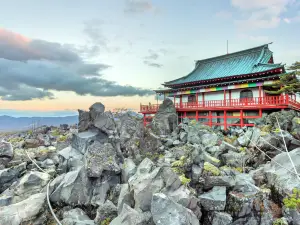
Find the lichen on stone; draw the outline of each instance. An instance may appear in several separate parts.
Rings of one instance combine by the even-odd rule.
[[[215,166],[208,162],[205,162],[204,165],[204,170],[211,173],[211,174],[215,176],[219,176],[220,174],[220,170]]]

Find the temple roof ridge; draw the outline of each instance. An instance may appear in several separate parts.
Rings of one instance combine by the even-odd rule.
[[[282,63],[273,64],[273,52],[269,50],[268,45],[272,43],[270,43],[232,53],[225,55],[215,57],[196,61],[196,65],[192,71],[187,75],[177,79],[170,81],[164,83],[164,86],[169,86],[178,85],[207,80],[212,80],[221,78],[230,77],[263,72],[276,69],[283,67]]]
[[[204,59],[198,60],[196,60],[196,64],[201,63],[209,62],[212,61],[216,60],[221,60],[225,58],[230,58],[249,54],[249,53],[254,51],[258,51],[260,52],[266,48],[269,49],[268,46],[270,44],[272,44],[272,41],[271,43],[265,44],[258,46],[242,50],[230,53],[217,56]]]

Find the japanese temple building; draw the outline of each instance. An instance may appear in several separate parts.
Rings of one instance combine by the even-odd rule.
[[[253,126],[253,119],[261,118],[264,113],[287,109],[291,109],[300,110],[300,103],[296,101],[296,96],[284,94],[276,95],[268,95],[264,90],[266,84],[271,84],[280,78],[281,75],[286,74],[285,65],[274,63],[273,52],[269,50],[268,44],[245,50],[211,58],[196,61],[195,66],[192,72],[185,76],[162,84],[167,89],[155,90],[156,94],[165,96],[163,98],[171,98],[175,104],[176,109],[178,114],[179,122],[185,117],[199,121],[211,126],[221,126],[225,130],[230,126]],[[146,125],[151,119],[158,109],[159,105],[140,105],[140,111],[144,116],[144,124]]]

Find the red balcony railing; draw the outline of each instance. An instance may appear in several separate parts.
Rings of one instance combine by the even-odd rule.
[[[264,107],[269,108],[283,106],[294,108],[300,110],[300,103],[295,100],[291,99],[288,95],[283,95],[279,96],[272,96],[260,97],[240,99],[214,100],[194,102],[178,103],[174,103],[177,110],[201,109],[206,108],[224,108],[224,107],[228,108],[233,107],[231,108],[242,107]],[[140,105],[140,112],[145,113],[155,113],[159,107],[158,103],[153,105]]]

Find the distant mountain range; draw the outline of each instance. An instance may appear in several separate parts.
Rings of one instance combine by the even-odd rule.
[[[45,125],[50,126],[58,126],[61,124],[67,124],[71,125],[79,123],[78,122],[78,116],[71,116],[51,117],[17,117],[19,118],[3,115],[5,116],[0,116],[0,131],[13,131],[26,130],[32,127],[33,124],[37,124],[35,125],[39,126]]]

